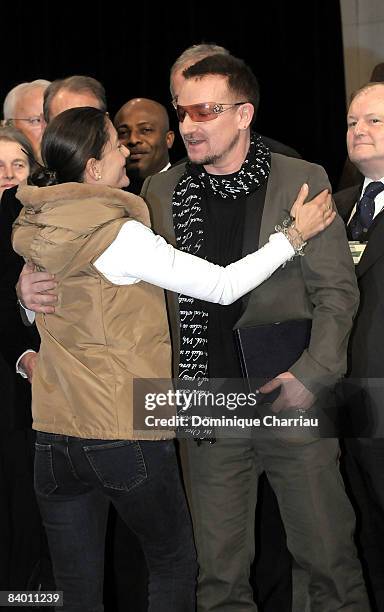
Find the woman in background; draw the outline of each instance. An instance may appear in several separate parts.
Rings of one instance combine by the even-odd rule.
[[[0,127],[0,199],[4,190],[16,186],[25,181],[30,173],[30,162],[33,158],[33,152],[31,144],[21,131],[12,127]]]
[[[16,362],[26,349],[37,348],[37,336],[32,327],[28,328],[22,323],[15,291],[15,286],[23,263],[21,258],[11,249],[11,234],[12,216],[3,199],[0,206],[0,394],[0,523],[2,527],[0,531],[0,589],[5,590],[33,590],[41,588],[44,573],[44,587],[53,586],[48,553],[33,486],[33,461],[35,433],[31,430],[31,399],[29,382],[16,375]],[[0,197],[6,190],[25,182],[31,170],[33,155],[32,145],[24,134],[14,127],[0,127]]]

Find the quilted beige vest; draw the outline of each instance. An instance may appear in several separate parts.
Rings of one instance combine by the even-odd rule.
[[[55,314],[37,315],[36,321],[41,338],[40,357],[33,377],[32,392],[33,426],[36,430],[85,438],[104,439],[165,439],[174,436],[172,431],[153,431],[133,430],[133,410],[144,410],[144,405],[133,405],[133,380],[140,378],[169,378],[171,370],[171,352],[164,295],[161,289],[142,281],[132,285],[122,286],[113,285],[97,271],[92,262],[110,245],[124,223],[132,217],[149,226],[149,214],[144,202],[138,197],[115,189],[81,184],[66,184],[43,188],[24,186],[19,188],[17,196],[25,207],[15,225],[13,243],[16,251],[42,269],[53,273],[58,283],[58,303]]]

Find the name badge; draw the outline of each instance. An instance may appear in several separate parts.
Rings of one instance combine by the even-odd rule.
[[[358,241],[349,241],[349,245],[354,264],[357,265],[360,261],[365,249],[367,245],[367,243],[362,243]]]

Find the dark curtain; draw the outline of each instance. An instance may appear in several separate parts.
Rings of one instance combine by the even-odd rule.
[[[164,103],[172,114],[168,86],[169,68],[179,53],[192,44],[202,42],[217,42],[248,62],[260,81],[262,97],[257,126],[260,132],[296,148],[304,158],[324,165],[333,181],[339,174],[344,160],[345,100],[340,9],[338,0],[314,0],[304,3],[298,0],[242,1],[228,3],[203,1],[170,3],[101,1],[84,2],[80,1],[27,3],[23,0],[15,0],[2,6],[2,30],[0,41],[2,64],[0,83],[0,101],[16,83],[37,78],[53,79],[74,74],[89,74],[102,81],[107,91],[111,116],[131,97],[146,96]],[[179,141],[173,151],[173,161],[183,156],[183,146]]]

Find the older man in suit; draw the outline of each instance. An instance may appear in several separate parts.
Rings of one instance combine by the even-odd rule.
[[[360,528],[358,533],[364,562],[376,609],[384,611],[384,420],[383,416],[384,394],[384,326],[384,160],[384,83],[369,83],[354,94],[348,113],[347,147],[350,160],[356,166],[363,176],[361,183],[336,194],[335,199],[338,208],[346,223],[349,238],[357,244],[362,254],[356,266],[356,273],[361,295],[360,307],[354,324],[349,347],[349,376],[346,387],[350,438],[346,440],[346,464],[352,495],[360,515]]]
[[[369,609],[360,569],[352,543],[354,516],[346,497],[337,464],[339,450],[337,440],[301,437],[300,432],[293,441],[285,437],[272,439],[262,434],[251,439],[188,440],[188,474],[190,481],[190,500],[200,567],[198,598],[198,612],[256,610],[248,580],[253,553],[253,529],[258,475],[265,470],[278,498],[290,550],[296,560],[310,575],[311,612],[347,609],[361,612]],[[184,72],[185,81],[177,100],[177,113],[190,164],[177,166],[166,173],[146,179],[142,194],[150,208],[156,230],[179,247],[222,264],[228,263],[265,241],[275,225],[280,224],[302,183],[307,181],[312,195],[330,187],[324,171],[318,166],[270,152],[250,129],[253,115],[254,76],[241,60],[221,54],[203,59]],[[304,257],[295,259],[242,301],[226,309],[212,308],[169,295],[168,301],[176,361],[180,355],[180,375],[190,378],[196,368],[188,359],[188,317],[192,316],[194,329],[203,347],[197,369],[211,377],[234,378],[242,376],[232,329],[295,319],[313,319],[309,346],[291,368],[264,387],[264,392],[280,387],[280,395],[274,407],[277,411],[292,407],[307,410],[314,401],[313,391],[324,378],[336,378],[344,373],[346,366],[346,345],[357,303],[356,282],[341,220],[337,219],[326,231],[311,242]],[[184,322],[180,330],[180,312]]]

